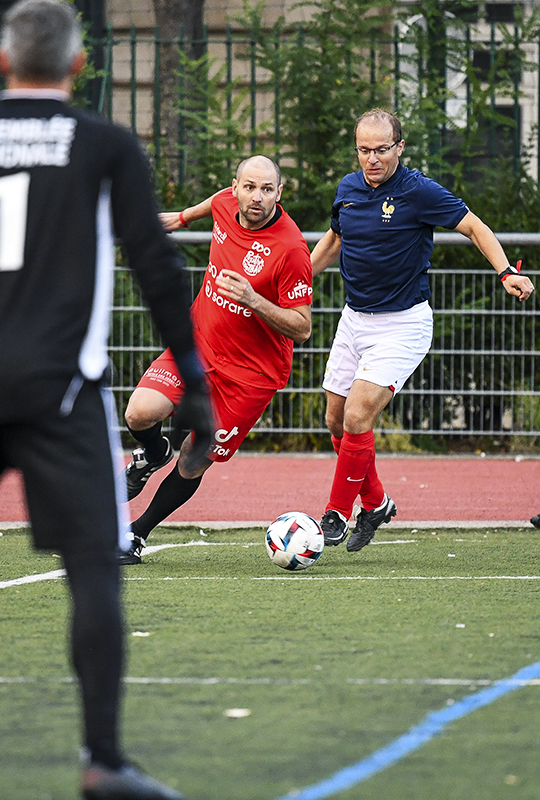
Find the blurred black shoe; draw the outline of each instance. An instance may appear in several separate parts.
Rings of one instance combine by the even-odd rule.
[[[127,565],[142,564],[142,551],[146,545],[146,541],[141,537],[133,534],[133,539],[129,550],[125,551],[118,549],[118,563],[122,565]]]
[[[81,796],[86,800],[186,800],[181,794],[148,776],[133,765],[126,764],[116,770],[99,764],[91,764],[82,771],[81,782]]]

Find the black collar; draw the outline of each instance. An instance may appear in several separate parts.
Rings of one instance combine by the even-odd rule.
[[[263,230],[270,227],[278,221],[282,214],[282,209],[278,206],[276,206],[275,213],[270,221],[261,228],[256,230]],[[239,212],[236,215],[236,220],[239,225]],[[252,231],[255,233],[257,231]]]

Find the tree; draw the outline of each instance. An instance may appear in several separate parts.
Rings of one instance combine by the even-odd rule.
[[[195,60],[201,58],[205,51],[206,45],[204,38],[204,0],[153,0],[156,20],[160,36],[160,76],[159,81],[160,95],[155,107],[156,118],[155,123],[162,144],[156,158],[160,166],[174,180],[178,180],[178,159],[179,119],[177,109],[180,91],[180,46],[188,58]],[[189,86],[184,86],[183,91],[189,91]]]

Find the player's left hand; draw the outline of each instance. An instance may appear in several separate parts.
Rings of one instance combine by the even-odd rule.
[[[531,295],[535,288],[531,281],[527,276],[521,275],[508,275],[504,281],[503,285],[507,292],[512,295],[518,297],[519,301],[524,301]]]
[[[188,473],[196,473],[207,464],[207,457],[214,443],[215,423],[210,394],[206,381],[204,379],[197,385],[186,389],[176,413],[172,419],[172,429],[170,438],[173,448],[177,449],[180,445],[184,430],[191,429],[193,436],[191,447],[185,461],[185,468]]]
[[[249,281],[241,275],[233,270],[223,269],[216,278],[219,293],[240,304],[251,308],[251,306],[256,294]]]

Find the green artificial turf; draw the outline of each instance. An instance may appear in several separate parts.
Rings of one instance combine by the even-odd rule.
[[[152,535],[148,545],[198,543],[145,554],[143,565],[124,568],[128,655],[123,733],[127,752],[154,775],[182,790],[190,800],[273,800],[325,779],[388,745],[435,710],[439,710],[540,659],[540,536],[531,529],[393,531],[388,525],[362,553],[348,554],[344,547],[327,548],[318,563],[306,572],[290,573],[269,562],[262,530],[206,531],[203,537],[198,529],[161,529]],[[65,641],[69,609],[63,578],[0,589],[0,795],[3,800],[67,800],[75,797],[80,724],[76,688],[71,680]],[[525,686],[450,724],[443,733],[393,765],[335,797],[339,800],[538,800],[540,783],[538,742],[540,685]],[[50,554],[34,554],[25,531],[5,531],[0,540],[0,581],[61,569],[61,561]],[[249,716],[229,719],[224,712],[236,708],[249,709]]]

